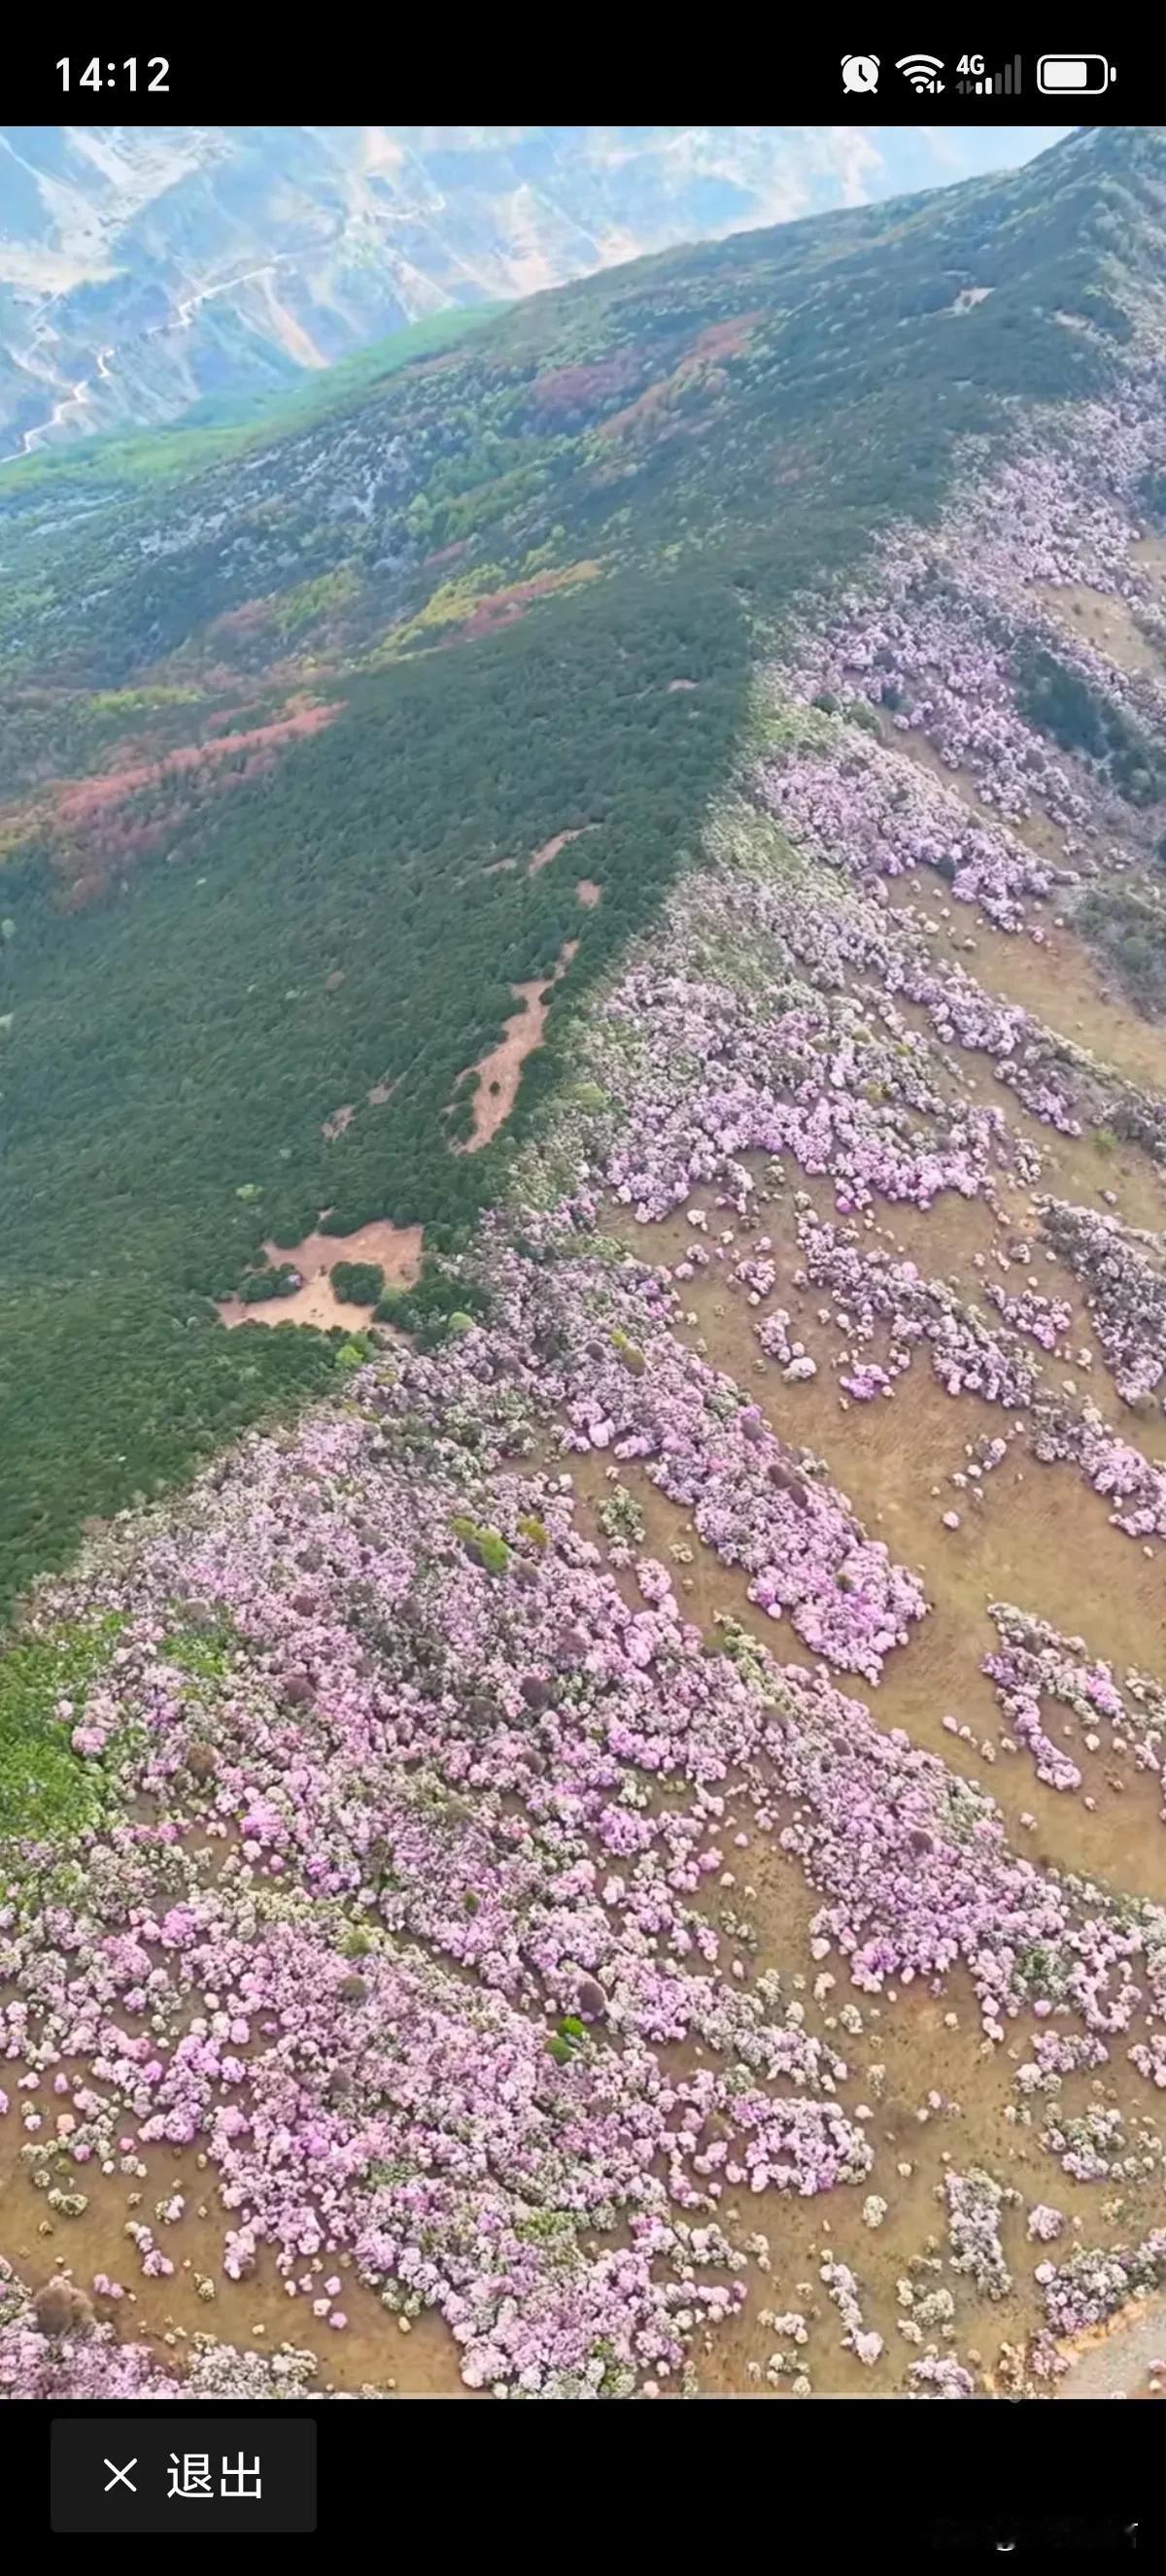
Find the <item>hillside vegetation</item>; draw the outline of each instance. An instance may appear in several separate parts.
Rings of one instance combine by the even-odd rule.
[[[3,809],[4,1583],[24,1596],[0,1646],[0,2400],[479,2392],[525,2400],[743,2393],[941,2399],[1069,2393],[1079,2339],[1112,2328],[1115,2387],[1137,2391],[1133,2306],[1166,2291],[1163,1550],[1166,1546],[1166,1026],[1161,1022],[1166,774],[1162,138],[1139,134],[1073,142],[1022,179],[726,245],[540,300],[353,387],[156,477],[123,451],[82,482],[32,477],[7,503],[9,776]]]
[[[6,474],[0,494],[0,1081],[4,1210],[0,1258],[0,1602],[71,1550],[82,1522],[184,1474],[249,1419],[325,1383],[335,1346],[303,1328],[224,1334],[209,1300],[237,1288],[269,1240],[290,1248],[321,1217],[338,1236],[376,1218],[424,1226],[431,1250],[457,1242],[556,1081],[563,1031],[682,865],[742,733],[750,652],[809,593],[853,570],[889,521],[935,513],[962,442],[1006,446],[1017,403],[1063,402],[1102,389],[1125,347],[1158,199],[1158,138],[1109,134],[1076,140],[1021,174],[645,261],[510,309],[439,350],[391,351],[382,374],[297,401],[288,418],[165,437]],[[475,1072],[516,1009],[513,987],[549,978],[572,941],[539,1050],[527,1058],[515,1113],[482,1152],[469,1154]]]

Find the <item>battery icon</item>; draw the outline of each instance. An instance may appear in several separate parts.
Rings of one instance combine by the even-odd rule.
[[[1104,56],[1094,53],[1081,54],[1052,54],[1041,57],[1038,63],[1037,86],[1041,93],[1059,96],[1103,94],[1116,78],[1116,72]]]

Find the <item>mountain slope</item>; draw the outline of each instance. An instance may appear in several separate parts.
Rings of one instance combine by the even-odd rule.
[[[206,465],[100,449],[8,477],[0,522],[5,601],[3,1059],[6,1200],[0,1349],[8,1456],[0,1524],[8,1589],[67,1548],[80,1521],[179,1471],[281,1391],[319,1384],[330,1353],[313,1334],[224,1335],[208,1301],[238,1288],[270,1242],[293,1247],[326,1218],[338,1236],[387,1220],[437,1246],[473,1218],[554,1079],[559,1037],[689,851],[743,721],[752,637],[866,550],[881,524],[938,506],[959,441],[1008,442],[1017,403],[1089,395],[1125,364],[1134,306],[1156,291],[1158,137],[1105,135],[1069,143],[1017,176],[674,254],[542,297],[277,435],[240,431]],[[514,1116],[484,1138],[482,1111],[520,994],[558,971],[544,1046],[527,1064]]]
[[[668,244],[881,195],[965,168],[1024,158],[1043,137],[997,130],[946,140],[800,128],[96,128],[0,129],[0,451],[36,451],[90,433],[160,423],[188,409],[270,393],[419,317],[529,293]]]
[[[67,1553],[78,1508],[172,1479],[36,1584],[0,1651],[0,2391],[53,2400],[488,2390],[499,2396],[1051,2394],[1099,2326],[1114,2332],[1109,2385],[1138,2392],[1140,2300],[1166,2286],[1163,1550],[1166,1545],[1166,1026],[1150,1014],[1166,964],[1166,431],[1160,135],[1064,150],[1021,183],[663,262],[562,293],[254,433],[25,474],[8,481],[10,800],[3,813],[4,1537],[12,1577]]]

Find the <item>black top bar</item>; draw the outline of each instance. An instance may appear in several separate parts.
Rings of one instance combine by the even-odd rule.
[[[95,6],[78,35],[26,27],[6,40],[0,57],[4,124],[349,124],[374,119],[429,121],[438,101],[445,116],[476,125],[532,116],[544,122],[551,77],[537,77],[538,56],[517,48],[464,35],[430,52],[423,26],[307,12],[277,14],[260,30],[222,19],[201,30],[187,12],[160,12],[140,37]],[[648,121],[754,121],[759,104],[772,110],[772,121],[903,127],[986,123],[1063,126],[1155,121],[1166,108],[1165,53],[1144,34],[1111,53],[964,46],[964,31],[923,50],[859,20],[870,50],[849,54],[846,36],[825,42],[791,33],[779,16],[761,52],[710,48],[696,82],[686,75],[685,47],[661,46],[658,23],[621,25],[614,43],[604,43],[602,22],[594,23],[576,61],[556,63],[552,84],[581,120],[604,123],[641,114]],[[1061,34],[1054,11],[1047,34]]]

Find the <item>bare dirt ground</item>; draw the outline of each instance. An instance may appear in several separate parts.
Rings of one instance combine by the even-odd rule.
[[[1140,627],[1130,605],[1115,594],[1099,592],[1083,584],[1033,584],[1033,594],[1051,614],[1129,674],[1161,673],[1161,659]]]
[[[321,1132],[326,1141],[334,1141],[346,1131],[356,1113],[355,1103],[348,1103],[341,1106],[322,1123]]]
[[[1134,567],[1147,575],[1155,589],[1161,592],[1166,585],[1166,538],[1158,535],[1147,535],[1136,541],[1130,548],[1130,560]]]
[[[342,1303],[331,1285],[330,1271],[337,1262],[377,1263],[384,1271],[386,1285],[407,1285],[418,1276],[422,1253],[422,1228],[398,1228],[378,1220],[343,1238],[314,1231],[294,1247],[282,1247],[269,1242],[264,1247],[273,1264],[291,1263],[303,1275],[304,1286],[289,1296],[247,1306],[235,1298],[218,1302],[217,1311],[228,1328],[255,1322],[273,1327],[284,1323],[307,1324],[326,1330],[334,1326],[351,1330],[371,1316],[373,1308]]]
[[[1104,2327],[1078,2338],[1064,2349],[1072,2355],[1072,2367],[1058,2386],[1057,2395],[1072,2398],[1122,2397],[1145,2394],[1143,2385],[1154,2364],[1166,2358],[1166,2297],[1158,2296],[1128,2304]]]
[[[579,837],[590,827],[585,825],[558,832],[542,845],[530,858],[527,873],[532,877],[541,872],[557,855],[560,850]]]
[[[478,1063],[479,1085],[474,1097],[474,1133],[467,1143],[457,1145],[454,1150],[470,1152],[480,1150],[496,1134],[512,1110],[516,1100],[524,1061],[539,1046],[554,986],[577,951],[578,941],[565,942],[551,979],[537,978],[511,988],[520,1006],[507,1022],[502,1040]]]

